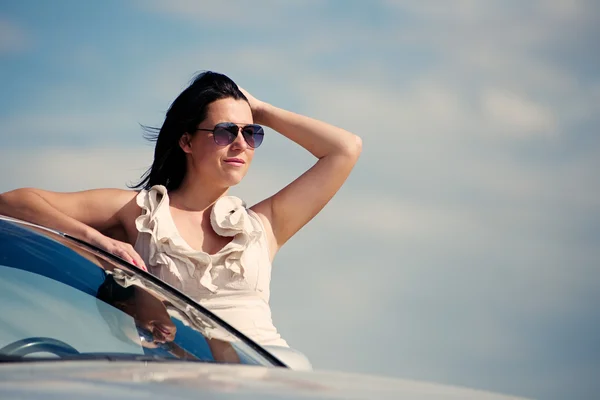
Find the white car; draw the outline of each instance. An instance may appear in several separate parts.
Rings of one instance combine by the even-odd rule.
[[[57,232],[0,215],[0,399],[139,399],[143,398],[198,399],[506,399],[510,397],[480,391],[416,382],[344,373],[309,371],[299,354],[282,351],[275,356],[240,333],[197,303],[156,278],[92,246]]]

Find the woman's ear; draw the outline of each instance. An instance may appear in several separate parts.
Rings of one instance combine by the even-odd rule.
[[[180,137],[179,144],[179,145],[184,152],[184,153],[189,154],[191,153],[191,136],[189,133],[185,133]]]

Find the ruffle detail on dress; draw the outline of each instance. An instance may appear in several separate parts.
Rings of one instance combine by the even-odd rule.
[[[135,276],[127,273],[120,269],[117,268],[111,271],[109,270],[105,270],[105,275],[112,275],[115,282],[124,288],[127,288],[134,285],[144,288],[145,287],[141,280]]]
[[[169,207],[169,199],[166,188],[161,185],[155,185],[149,191],[143,190],[136,197],[137,205],[142,209],[142,213],[135,221],[138,232],[150,234],[152,244],[149,250],[149,264],[165,268],[183,283],[183,278],[174,261],[175,258],[185,266],[190,276],[197,278],[200,284],[214,294],[218,288],[213,282],[215,278],[212,263],[211,255],[194,249],[181,237],[172,218]],[[215,203],[211,212],[211,225],[218,235],[234,238],[213,256],[223,258],[225,268],[235,275],[244,276],[244,269],[241,258],[242,254],[249,244],[260,237],[261,231],[253,225],[244,203],[241,199],[231,196],[224,196]]]
[[[227,249],[224,260],[224,267],[236,274],[244,275],[244,267],[242,261],[242,255],[250,243],[260,238],[261,231],[256,229],[252,223],[244,202],[239,198],[232,196],[223,196],[214,205],[211,214],[211,225],[217,234],[221,236],[234,238],[223,250]]]

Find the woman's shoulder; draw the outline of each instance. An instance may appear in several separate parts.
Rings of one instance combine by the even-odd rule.
[[[103,214],[109,213],[114,216],[122,215],[135,201],[134,199],[138,192],[130,189],[110,188],[97,188],[71,193],[67,193],[61,194],[66,197],[62,203],[66,205],[76,201],[82,207],[87,207],[86,212],[99,214]],[[66,198],[73,195],[72,201]],[[61,200],[59,197],[57,201]]]
[[[151,211],[155,208],[161,203],[168,203],[168,192],[165,186],[161,185],[155,185],[149,188],[145,188],[135,192],[135,202],[140,209],[144,210]]]
[[[157,218],[162,214],[164,219],[165,215],[169,215],[169,201],[168,192],[165,186],[160,185],[156,185],[149,188],[138,191],[135,196],[134,201],[131,202],[131,215],[133,216],[138,230],[143,226],[149,225],[153,220]]]
[[[108,225],[98,230],[103,234],[114,239],[126,242],[130,242],[130,232],[133,221],[139,212],[135,203],[135,198],[139,191],[129,189],[111,188],[99,188],[87,191],[88,199],[82,199],[81,205],[88,208],[87,212],[95,214],[97,219],[102,215],[110,216],[114,223]]]
[[[163,185],[154,185],[148,188],[143,188],[139,190],[135,190],[131,192],[134,192],[139,197],[146,196],[150,194],[159,194],[163,196],[168,196],[168,192],[167,188]]]
[[[81,204],[109,209],[113,212],[119,212],[126,209],[128,205],[135,202],[134,198],[138,195],[138,191],[129,189],[113,188],[98,188],[84,191],[79,193]]]

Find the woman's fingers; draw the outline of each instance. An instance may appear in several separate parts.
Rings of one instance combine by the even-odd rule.
[[[143,270],[147,272],[147,268],[142,258],[141,257],[130,244],[125,243],[113,240],[113,248],[110,252],[115,255],[134,265]]]
[[[133,264],[139,268],[147,272],[148,272],[148,270],[143,260],[135,250],[133,252]]]
[[[100,248],[126,261],[147,272],[148,270],[142,258],[135,250],[131,244],[119,241],[98,233],[90,242]]]
[[[133,263],[133,258],[123,247],[116,245],[114,249],[110,252],[113,254],[130,263]]]
[[[249,100],[254,97],[250,94],[250,93],[240,86],[238,84],[238,87],[240,90],[248,99]]]
[[[124,248],[127,254],[131,257],[131,261],[130,262],[139,268],[143,270],[147,271],[147,269],[143,260],[141,257],[130,244],[121,242],[121,245],[125,247]]]
[[[259,100],[247,91],[241,87],[237,86],[244,95],[245,95],[248,100],[250,106],[253,113],[258,113],[260,109],[263,102]]]

